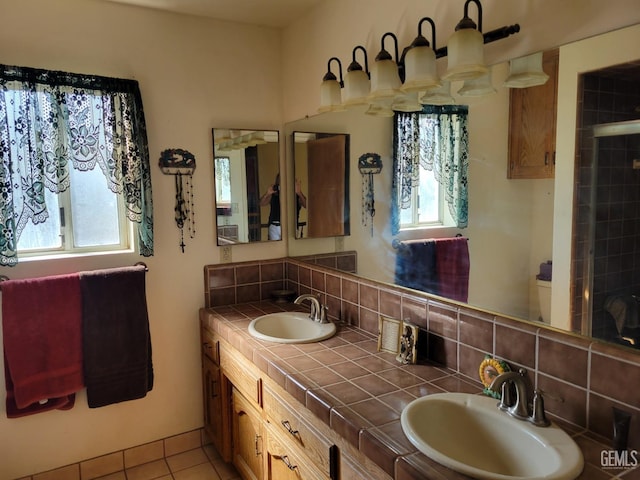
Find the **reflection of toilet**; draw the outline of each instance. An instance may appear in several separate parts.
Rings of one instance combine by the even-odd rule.
[[[536,279],[538,292],[539,302],[541,316],[541,320],[546,323],[550,325],[551,299],[551,281]]]

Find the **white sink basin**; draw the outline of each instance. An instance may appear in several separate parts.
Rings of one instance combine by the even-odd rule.
[[[527,421],[517,420],[497,408],[497,400],[486,396],[457,393],[444,393],[428,395],[415,400],[406,406],[401,415],[402,429],[412,444],[431,459],[458,472],[480,479],[499,480],[532,479],[559,480],[573,480],[582,472],[584,462],[581,450],[565,432],[554,424],[548,427],[538,427]]]
[[[308,343],[317,342],[332,337],[336,331],[336,325],[333,323],[321,323],[313,321],[309,318],[309,314],[300,312],[280,312],[261,316],[253,320],[249,325],[248,330],[251,335],[261,340],[282,343]]]

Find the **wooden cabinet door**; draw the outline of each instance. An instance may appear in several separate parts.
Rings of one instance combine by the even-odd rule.
[[[224,441],[223,424],[223,410],[221,376],[220,368],[212,361],[204,355],[203,360],[203,375],[204,413],[205,429],[217,451],[222,454]]]
[[[558,62],[559,58],[558,50],[545,52],[543,56],[543,69],[550,77],[544,85],[525,88],[512,88],[510,92],[509,155],[508,178],[515,179],[526,179],[553,178],[555,169],[555,148]]]
[[[232,398],[232,455],[233,463],[244,480],[263,480],[263,452],[264,444],[262,420],[260,413],[234,388]]]

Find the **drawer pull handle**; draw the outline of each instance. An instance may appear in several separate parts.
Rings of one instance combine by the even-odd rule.
[[[284,420],[280,422],[287,430],[291,435],[295,436],[298,434],[298,430],[294,430],[291,426],[288,420]]]
[[[291,470],[295,470],[298,467],[290,462],[287,455],[285,455],[278,458]]]

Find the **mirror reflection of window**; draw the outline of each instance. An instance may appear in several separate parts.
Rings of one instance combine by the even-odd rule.
[[[229,157],[215,157],[215,178],[216,200],[217,215],[231,215],[231,193],[230,170],[230,161]]]

